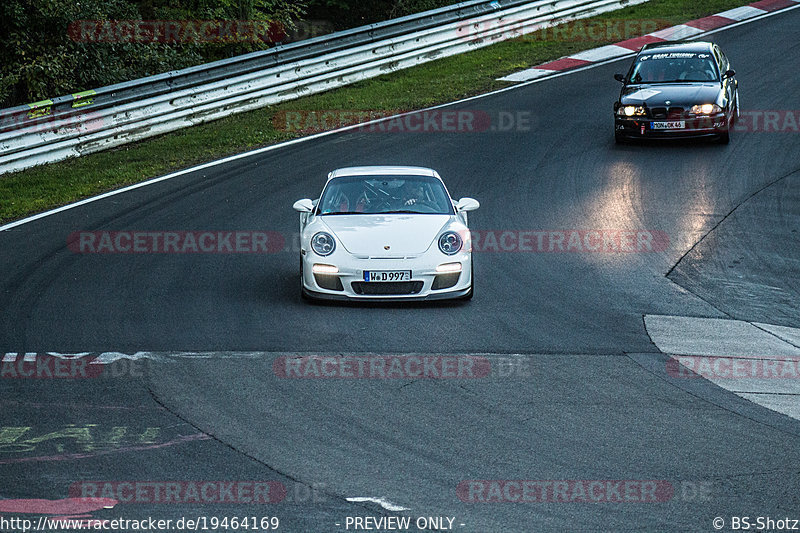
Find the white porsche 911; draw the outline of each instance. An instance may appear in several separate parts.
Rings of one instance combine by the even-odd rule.
[[[473,293],[473,276],[470,234],[467,223],[467,213],[480,207],[478,201],[468,197],[453,202],[438,172],[428,168],[397,166],[364,166],[338,169],[330,173],[319,200],[302,199],[292,206],[300,213],[300,245],[301,293],[305,298],[383,300],[410,299],[471,298]]]

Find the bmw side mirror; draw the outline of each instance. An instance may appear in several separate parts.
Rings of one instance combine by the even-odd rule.
[[[622,83],[624,83],[625,79],[624,80],[624,76],[625,75],[617,73],[619,74],[614,74],[614,79]]]
[[[735,76],[735,71],[733,70],[728,70],[723,74],[722,79],[733,78],[731,77]]]
[[[480,206],[479,202],[472,198],[466,197],[460,199],[456,204],[457,209],[461,212],[473,211],[479,208]]]
[[[293,209],[299,212],[304,213],[310,213],[313,209],[313,205],[312,200],[308,199],[301,199],[293,204]]]

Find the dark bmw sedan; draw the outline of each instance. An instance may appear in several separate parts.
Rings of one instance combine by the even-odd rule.
[[[627,75],[618,74],[614,77],[624,84],[618,100],[614,105],[615,138],[618,143],[628,139],[692,137],[714,137],[723,143],[729,143],[731,127],[739,114],[738,84],[728,59],[716,44],[707,42],[677,41],[645,45],[637,55]]]

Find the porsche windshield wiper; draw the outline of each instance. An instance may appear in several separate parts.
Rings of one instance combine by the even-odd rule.
[[[323,217],[325,215],[343,215],[364,214],[368,214],[361,211],[335,211],[333,212],[328,212],[322,213]]]

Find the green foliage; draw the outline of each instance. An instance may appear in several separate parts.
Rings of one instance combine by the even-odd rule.
[[[400,17],[438,8],[453,4],[454,2],[447,0],[393,0],[392,10],[390,12],[391,18]]]
[[[82,20],[98,21],[153,20],[255,20],[274,21],[288,28],[303,14],[304,3],[292,0],[79,0],[1,0],[0,8],[0,107],[7,107],[54,97],[199,64],[208,61],[269,47],[269,42],[206,43],[81,42],[74,31]]]
[[[377,22],[454,4],[456,0],[317,0],[308,0],[307,16],[311,19],[329,20],[339,30]]]

